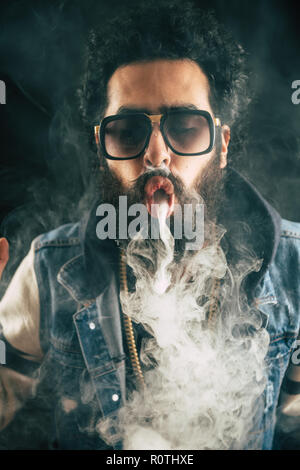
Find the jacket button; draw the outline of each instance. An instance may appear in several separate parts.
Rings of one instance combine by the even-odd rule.
[[[94,330],[96,326],[94,322],[90,322],[89,324],[89,328],[92,330]]]
[[[112,400],[115,402],[119,400],[119,395],[117,394],[113,394],[112,396]]]

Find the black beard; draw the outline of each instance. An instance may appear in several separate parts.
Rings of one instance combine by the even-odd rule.
[[[202,174],[197,180],[192,191],[187,191],[181,179],[169,172],[163,169],[154,170],[150,172],[146,172],[139,176],[133,183],[130,189],[125,189],[121,187],[120,182],[115,175],[109,168],[107,163],[104,157],[100,156],[102,164],[98,179],[98,191],[100,203],[107,203],[111,204],[115,207],[117,215],[117,221],[119,216],[119,196],[127,196],[127,201],[128,207],[133,204],[144,202],[144,188],[148,180],[154,176],[165,176],[171,181],[174,187],[174,192],[179,205],[200,203],[204,204],[204,211],[205,227],[212,227],[216,222],[220,199],[222,194],[224,178],[224,172],[219,166],[220,152],[217,146],[215,155]],[[186,243],[191,241],[186,239],[183,234],[181,239],[174,239],[174,258],[175,262],[179,262],[185,252]],[[130,240],[122,240],[118,240],[122,248],[126,249]],[[211,236],[211,230],[205,231],[205,242],[209,243]],[[174,233],[174,216],[170,216],[170,227],[171,233]],[[161,242],[160,240],[151,240],[150,236],[145,242],[154,245]],[[148,214],[148,225],[150,228],[150,222],[151,216]],[[128,217],[128,224],[131,222],[130,217]]]

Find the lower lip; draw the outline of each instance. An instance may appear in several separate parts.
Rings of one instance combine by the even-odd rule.
[[[145,194],[146,206],[149,214],[154,217],[159,218],[163,213],[167,219],[173,212],[174,208],[175,198],[173,185],[169,179],[165,177],[159,176],[154,176],[146,183],[145,188]]]

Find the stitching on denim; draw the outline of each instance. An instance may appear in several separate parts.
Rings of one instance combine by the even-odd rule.
[[[270,344],[272,344],[278,341],[285,339],[289,339],[296,338],[297,336],[297,332],[293,333],[295,334],[290,333],[292,334],[287,334],[282,336],[276,337],[271,341],[270,340]]]
[[[115,373],[117,369],[116,365],[112,362],[114,361],[110,361],[100,366],[93,368],[88,368],[88,370],[90,374],[94,379],[108,374]],[[106,366],[106,370],[105,368]]]
[[[75,359],[75,357],[71,357],[70,353],[68,358],[62,357],[65,353],[55,348],[51,342],[51,347],[50,347],[48,352],[49,356],[50,359],[55,361],[60,364],[65,365],[63,366],[81,370],[87,369],[86,368],[83,359],[82,355],[77,357],[75,361],[75,366],[74,363],[70,363],[70,359]],[[81,365],[77,364],[76,363],[78,359],[81,359]]]
[[[79,254],[67,261],[60,269],[57,275],[57,280],[70,294],[77,302],[81,300],[78,297],[77,293],[70,285],[65,283],[62,278],[62,273],[66,271],[66,267],[68,266],[69,267],[76,263],[81,256],[82,258],[82,254]]]
[[[34,270],[38,287],[39,303],[40,316],[39,333],[40,346],[42,351],[46,356],[48,349],[49,344],[50,328],[50,321],[48,313],[50,309],[46,307],[47,303],[43,301],[42,297],[46,297],[42,295],[44,290],[40,288],[44,281],[40,269],[41,265],[40,261],[37,256],[34,256]],[[44,331],[42,330],[44,325]]]
[[[74,300],[79,301],[79,299],[76,294],[74,290],[68,285],[64,283],[62,279],[61,279],[58,274],[57,278],[58,282],[66,289]]]
[[[68,353],[76,355],[82,356],[82,352],[80,351],[71,350],[61,342],[55,338],[52,337],[50,340],[51,345],[52,345],[55,350],[55,351],[63,353]]]
[[[78,258],[82,257],[83,256],[81,252],[80,254],[75,256],[67,261],[66,262],[60,269],[59,274],[65,271],[67,266],[69,267],[74,265],[78,260]]]
[[[66,367],[68,367],[74,369],[84,370],[85,369],[85,365],[83,364],[82,366],[70,364],[70,362],[66,362],[57,355],[52,355],[52,359],[58,363]]]
[[[289,230],[283,230],[283,233],[282,231],[281,237],[288,238],[293,238],[300,239],[300,233],[288,231]]]
[[[123,367],[126,356],[124,356],[124,358],[118,362],[115,362],[112,358],[112,363],[114,368],[104,372],[99,375],[98,374],[96,375],[93,374],[93,376],[94,378],[105,375],[105,374],[113,372],[117,372],[117,370]],[[96,370],[95,368],[94,370]]]
[[[43,248],[52,247],[61,247],[79,245],[80,243],[80,239],[78,238],[72,238],[68,239],[64,239],[66,240],[61,239],[50,241],[37,241],[35,245],[35,251],[38,251]]]

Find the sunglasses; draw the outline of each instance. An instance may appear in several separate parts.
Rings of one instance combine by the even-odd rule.
[[[101,121],[100,125],[94,127],[96,143],[101,146],[102,152],[107,159],[116,160],[122,160],[135,159],[142,155],[148,146],[154,125],[158,125],[161,133],[166,144],[176,155],[187,156],[196,156],[209,153],[214,147],[215,141],[216,127],[221,127],[221,122],[219,118],[212,118],[209,112],[202,110],[175,110],[163,114],[151,115],[140,113],[120,114],[106,117]]]

